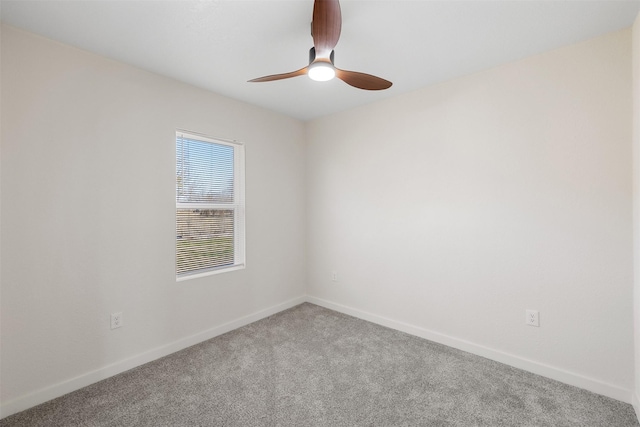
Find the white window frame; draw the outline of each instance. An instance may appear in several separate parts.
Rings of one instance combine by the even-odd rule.
[[[181,137],[205,142],[233,147],[234,151],[234,200],[233,204],[215,203],[186,203],[177,201],[177,189],[176,193],[176,218],[174,218],[174,226],[177,222],[177,209],[221,209],[226,210],[233,209],[234,213],[234,265],[215,267],[201,271],[175,274],[177,282],[214,275],[246,268],[246,258],[245,247],[246,243],[245,232],[245,162],[244,143],[239,141],[217,138],[190,131],[176,130],[175,143]],[[174,235],[176,239],[174,243],[175,254],[174,259],[177,263],[177,236],[174,229]],[[175,170],[176,176],[179,171]],[[177,169],[177,160],[175,163]]]

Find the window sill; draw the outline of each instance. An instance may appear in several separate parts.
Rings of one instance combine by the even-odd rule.
[[[239,264],[241,265],[236,265],[228,267],[223,267],[202,272],[198,273],[181,275],[182,276],[176,276],[176,282],[180,282],[192,279],[200,278],[219,274],[238,270],[245,269],[245,264]]]

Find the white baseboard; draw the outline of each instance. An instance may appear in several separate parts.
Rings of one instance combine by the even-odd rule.
[[[632,404],[634,408],[637,419],[640,421],[640,400],[637,393],[635,391],[632,396]]]
[[[47,387],[4,403],[0,406],[0,419],[79,389],[144,364],[225,333],[249,324],[307,301],[305,297],[301,296],[212,328],[114,363]]]
[[[409,324],[394,320],[312,296],[307,296],[307,301],[314,304],[355,317],[426,339],[471,353],[561,382],[584,389],[627,403],[632,403],[632,391],[579,374],[500,351],[471,342]],[[634,404],[637,415],[640,407]]]

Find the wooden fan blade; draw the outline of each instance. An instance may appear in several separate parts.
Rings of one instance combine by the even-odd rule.
[[[341,15],[340,5],[338,0],[315,0],[313,12],[312,25],[312,33],[316,55],[316,57],[323,58],[328,58],[340,38],[342,20]]]
[[[386,80],[375,76],[363,73],[337,69],[336,67],[336,77],[348,84],[354,87],[366,90],[382,90],[387,89],[392,86],[392,82]]]
[[[250,80],[247,82],[265,82],[285,79],[294,77],[306,74],[308,67],[305,67],[299,70],[287,73],[272,75],[262,77]]]

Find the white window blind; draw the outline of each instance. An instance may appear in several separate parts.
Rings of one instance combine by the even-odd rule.
[[[239,143],[223,141],[199,135],[177,132],[176,137],[176,275],[178,279],[220,272],[244,267],[245,260],[244,241],[244,146]]]

